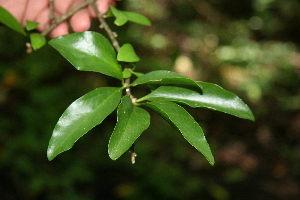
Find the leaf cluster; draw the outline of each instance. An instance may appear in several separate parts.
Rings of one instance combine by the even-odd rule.
[[[214,84],[196,81],[184,76],[170,71],[160,70],[154,71],[144,74],[135,71],[134,63],[140,60],[131,44],[124,44],[117,53],[107,39],[99,33],[88,31],[84,32],[69,34],[52,39],[49,43],[78,70],[97,72],[112,77],[120,81],[120,87],[107,87],[97,88],[76,100],[67,108],[58,121],[55,127],[49,143],[47,154],[49,160],[53,159],[59,154],[71,148],[77,140],[100,123],[109,115],[117,109],[117,122],[109,141],[108,152],[111,159],[117,159],[135,144],[136,139],[150,126],[150,116],[146,108],[154,111],[180,132],[185,139],[200,152],[204,155],[212,166],[214,162],[214,158],[202,129],[195,120],[181,105],[210,109],[222,112],[242,118],[254,121],[254,117],[248,106],[239,98],[235,95]],[[27,21],[25,31],[13,16],[0,6],[0,21],[12,29],[30,38],[32,46],[34,50],[41,48],[47,41],[42,34],[28,32],[37,28],[38,23]],[[133,12],[121,11],[111,6],[107,17],[114,15],[115,19],[114,23],[119,27],[129,21],[148,26],[151,25],[150,21],[142,15]],[[151,92],[143,97],[137,98],[132,95],[130,90],[143,85],[148,86]],[[130,84],[132,75],[137,78]],[[122,68],[122,63],[133,68],[126,67]]]
[[[117,109],[117,123],[109,141],[108,150],[110,158],[114,160],[118,158],[132,146],[137,138],[150,126],[150,116],[148,112],[145,108],[151,109],[172,125],[175,129],[179,131],[186,140],[206,157],[210,164],[214,165],[214,159],[208,143],[200,126],[186,110],[181,105],[186,105],[192,107],[201,107],[215,110],[227,113],[241,118],[254,120],[253,114],[247,105],[235,95],[214,84],[202,82],[198,82],[179,74],[173,72],[162,70],[153,71],[146,74],[137,73],[132,69],[125,69],[122,71],[121,63],[135,62],[140,60],[130,44],[125,44],[117,54],[106,38],[98,33],[86,31],[88,32],[70,34],[53,39],[48,43],[57,50],[77,69],[83,71],[92,71],[101,73],[115,78],[120,81],[120,87],[108,87],[98,88],[81,97],[72,103],[66,110],[58,121],[49,144],[48,153],[49,160],[55,158],[58,154],[71,148],[77,140],[85,134],[95,126],[99,124],[110,114]],[[142,85],[154,86],[155,89],[146,96],[136,99],[127,94],[122,96],[122,92]],[[125,82],[132,74],[138,77],[132,83],[128,84]]]

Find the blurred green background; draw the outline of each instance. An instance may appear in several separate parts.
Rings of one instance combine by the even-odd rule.
[[[151,126],[136,142],[135,149],[138,155],[136,164],[131,165],[129,153],[116,161],[110,160],[107,153],[108,140],[116,122],[116,113],[110,116],[100,125],[76,142],[72,149],[61,154],[51,162],[47,160],[46,151],[53,129],[59,117],[71,102],[96,87],[117,85],[116,80],[91,72],[78,72],[52,48],[48,45],[36,52],[27,55],[25,44],[27,39],[3,26],[0,26],[0,199],[52,199],[88,200],[93,199],[134,199],[149,200],[154,199],[203,200],[296,200],[300,199],[300,37],[300,0],[126,0],[117,3],[118,8],[141,13],[148,17],[153,23],[151,27],[129,24],[119,28],[113,25],[113,19],[107,19],[112,29],[118,33],[120,43],[132,43],[141,59],[137,66],[137,71],[146,72],[157,69],[172,70],[197,80],[215,83],[238,95],[250,106],[256,118],[256,123],[224,114],[202,109],[188,109],[203,128],[216,160],[215,167],[210,166],[203,156],[185,141],[180,134],[155,114],[151,113]],[[141,96],[143,91],[133,90],[134,95]],[[99,31],[96,20],[92,30]]]

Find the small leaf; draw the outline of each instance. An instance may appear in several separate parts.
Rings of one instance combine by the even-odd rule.
[[[196,81],[193,80],[189,78],[174,72],[163,70],[156,70],[139,77],[131,84],[130,85],[130,86],[134,86],[144,84],[167,84],[182,85],[194,87],[200,90],[202,88],[201,85],[202,84],[197,84]]]
[[[126,14],[125,15],[124,11],[121,11],[112,6],[110,6],[110,9],[112,13],[116,18],[117,19],[113,22],[118,26],[121,26],[125,24],[128,20],[128,18]]]
[[[31,31],[29,30],[34,30],[39,24],[40,23],[29,21],[30,20],[26,20],[26,30]]]
[[[87,31],[85,32],[75,33],[61,36],[53,39],[49,41],[49,44],[57,50],[77,69],[81,71],[92,71],[101,73],[110,76],[114,77],[122,81],[122,72],[121,67],[118,63],[116,57],[116,53],[113,48],[109,41],[103,36],[95,32]]]
[[[138,13],[132,12],[126,12],[126,13],[128,20],[133,22],[139,24],[147,26],[151,26],[151,23],[149,19],[142,15]]]
[[[10,12],[5,9],[4,8],[0,6],[0,23],[2,23],[8,27],[24,35],[24,36],[28,36],[27,35],[25,31],[21,25],[14,16],[10,14]]]
[[[128,44],[124,44],[120,49],[118,53],[117,58],[118,61],[129,62],[136,62],[140,60],[140,59],[135,52],[131,44],[127,43]]]
[[[131,73],[137,77],[143,76],[145,74],[143,73],[131,71]]]
[[[56,125],[49,143],[47,154],[48,158],[50,161],[56,157],[59,154],[71,148],[77,140],[90,130],[95,126],[99,124],[111,113],[115,110],[120,101],[121,97],[121,89],[112,87],[102,87],[94,90],[86,94],[72,103],[65,111],[60,118]]]
[[[143,109],[133,105],[129,96],[127,95],[123,97],[121,102],[118,108],[118,121],[109,141],[109,146],[108,151],[111,159],[115,160],[121,156],[125,152],[130,148],[135,141],[141,134],[145,130],[149,127],[150,123],[150,116],[148,112]]]
[[[130,78],[132,74],[130,69],[125,69],[123,72],[123,78],[125,79]]]
[[[116,20],[114,22],[117,26],[121,26],[125,24],[128,20],[129,21],[139,24],[147,26],[151,26],[151,22],[144,16],[138,13],[133,12],[123,11],[119,10],[112,6],[110,6],[110,10],[112,14],[116,17]]]
[[[40,34],[36,33],[32,33],[31,35],[30,33],[30,38],[31,44],[34,50],[40,49],[42,47],[46,44],[46,37]]]
[[[185,109],[174,103],[165,101],[160,102],[155,102],[145,103],[141,105],[145,106],[153,110],[157,113],[168,122],[176,129],[180,132],[185,139],[200,152],[203,154],[211,165],[214,165],[214,158],[211,151],[203,132],[199,125],[194,119]]]
[[[107,10],[109,11],[104,15],[105,18],[109,18],[114,16],[112,13],[111,9]]]
[[[227,91],[219,86],[211,83],[201,82],[196,82],[202,85],[202,92],[201,94],[196,91],[189,89],[181,87],[167,86],[162,86],[158,88],[149,94],[137,100],[138,103],[144,100],[155,101],[171,101],[187,105],[193,107],[202,107],[219,111],[236,116],[237,117],[247,119],[254,121],[254,117],[250,109],[239,97],[232,93]]]

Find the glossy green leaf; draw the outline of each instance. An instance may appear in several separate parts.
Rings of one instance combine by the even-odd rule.
[[[151,24],[151,22],[144,16],[138,13],[133,12],[123,11],[119,10],[114,7],[110,6],[110,10],[112,14],[116,17],[116,20],[114,22],[117,26],[121,26],[125,24],[128,20],[129,21],[139,24],[147,26],[150,26]]]
[[[171,101],[187,105],[193,107],[202,107],[219,111],[236,116],[240,118],[248,119],[254,121],[254,117],[250,109],[239,97],[215,84],[203,82],[196,82],[203,86],[202,93],[189,89],[181,87],[167,86],[162,86],[158,88],[149,94],[137,100],[138,103],[144,100],[155,101]]]
[[[118,121],[109,141],[109,146],[108,151],[111,159],[115,160],[121,156],[125,152],[130,148],[135,141],[141,134],[145,130],[149,127],[150,123],[150,116],[148,112],[143,109],[133,105],[129,96],[127,95],[122,98],[122,102],[120,104],[118,108]]]
[[[204,155],[211,165],[214,165],[214,158],[211,151],[208,143],[200,126],[188,112],[183,108],[175,103],[166,101],[160,102],[153,102],[141,104],[153,110],[157,113],[173,126],[173,127],[179,131],[186,140],[200,152]]]
[[[135,52],[134,49],[131,44],[127,43],[128,44],[124,44],[120,49],[118,53],[117,58],[118,61],[129,62],[136,62],[140,60],[140,59]]]
[[[31,35],[30,33],[30,38],[31,44],[34,50],[40,49],[42,47],[46,44],[46,37],[38,33],[32,33]]]
[[[156,70],[139,77],[135,81],[130,84],[130,86],[134,86],[144,84],[169,84],[191,86],[197,88],[201,91],[201,84],[197,84],[197,82],[189,78],[174,72],[163,70]]]
[[[26,27],[25,25],[26,29],[26,30],[31,31],[29,30],[34,30],[39,24],[40,23],[29,21],[30,20],[26,20]]]
[[[0,23],[2,23],[8,27],[24,35],[24,36],[28,36],[27,35],[25,31],[21,25],[14,16],[9,13],[11,12],[9,12],[4,8],[0,6]]]
[[[53,160],[56,156],[64,151],[69,150],[80,137],[81,137],[95,126],[101,123],[108,115],[114,111],[120,102],[122,90],[120,88],[108,87],[102,87],[94,90],[86,94],[72,103],[65,111],[60,118],[56,125],[49,143],[47,154],[49,160]]]
[[[50,40],[49,44],[57,50],[77,69],[81,71],[92,71],[102,73],[106,75],[114,77],[118,79],[122,80],[122,72],[121,67],[118,63],[116,57],[116,53],[113,48],[109,41],[103,36],[95,32],[87,31],[85,32],[75,33],[61,36]]]

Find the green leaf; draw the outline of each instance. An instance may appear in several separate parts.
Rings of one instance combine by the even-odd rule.
[[[8,27],[24,35],[24,36],[28,36],[27,35],[25,31],[21,25],[14,16],[10,14],[11,13],[7,11],[7,10],[0,6],[0,23],[2,23]]]
[[[144,16],[138,13],[133,12],[123,11],[119,10],[112,6],[110,6],[110,10],[112,13],[116,18],[117,19],[113,22],[118,26],[121,26],[125,24],[128,20],[129,21],[139,24],[147,26],[151,26],[151,22]]]
[[[30,38],[31,44],[34,50],[40,49],[42,47],[46,44],[46,37],[38,33],[32,33],[31,35],[30,33]]]
[[[237,117],[247,119],[254,121],[254,117],[250,109],[239,97],[232,93],[227,91],[219,86],[211,83],[201,82],[196,82],[202,85],[203,89],[201,94],[196,91],[189,89],[180,87],[168,86],[162,86],[158,88],[149,94],[137,100],[138,103],[144,100],[155,101],[172,101],[183,104],[193,107],[202,107],[219,111],[236,116]]]
[[[145,106],[153,110],[157,113],[168,122],[176,129],[180,132],[185,139],[200,152],[203,154],[211,165],[214,165],[214,158],[211,151],[203,132],[199,125],[194,119],[185,109],[178,105],[171,102],[164,101],[160,102],[155,102],[145,103],[141,105]]]
[[[150,116],[148,112],[143,109],[133,105],[129,96],[127,95],[122,98],[122,102],[120,104],[118,108],[118,121],[112,134],[110,139],[109,144],[108,152],[111,159],[115,160],[121,156],[125,152],[130,148],[135,141],[141,134],[145,130],[149,127],[150,123]]]
[[[95,32],[87,31],[85,32],[75,33],[61,36],[53,39],[49,41],[49,44],[57,50],[77,69],[81,71],[92,71],[101,73],[122,80],[122,72],[121,67],[118,63],[116,57],[116,53],[111,45],[107,39],[103,36]]]
[[[130,78],[132,74],[130,69],[125,69],[123,72],[123,78],[125,79]]]
[[[127,12],[125,11],[126,14],[129,21],[131,21],[135,23],[147,26],[151,26],[151,23],[149,19],[148,19],[144,16],[138,13],[132,12]]]
[[[108,11],[104,16],[105,18],[109,18],[114,16],[112,13],[111,9],[109,10]]]
[[[115,110],[121,98],[121,89],[113,87],[102,87],[94,90],[86,94],[72,103],[65,111],[60,118],[56,125],[49,143],[47,154],[49,160],[53,159],[59,154],[71,148],[77,140],[90,130],[95,126],[99,124],[111,113]]]
[[[124,12],[126,11],[121,11],[112,6],[110,6],[110,9],[112,13],[116,18],[117,19],[113,22],[118,26],[121,26],[125,24],[128,20],[127,16]]]
[[[136,62],[140,60],[140,59],[135,52],[134,49],[131,44],[127,43],[128,44],[124,44],[120,49],[118,53],[117,58],[118,61],[129,62]]]
[[[144,84],[169,84],[180,85],[191,86],[196,88],[200,90],[202,88],[201,85],[202,84],[197,84],[197,82],[189,78],[174,72],[163,70],[156,70],[139,77],[135,81],[130,84],[130,86],[134,86]]]
[[[143,76],[144,74],[145,73],[135,72],[131,70],[131,73],[137,77]]]
[[[34,30],[39,24],[40,23],[29,21],[30,20],[26,20],[26,30],[31,31],[29,30]]]

